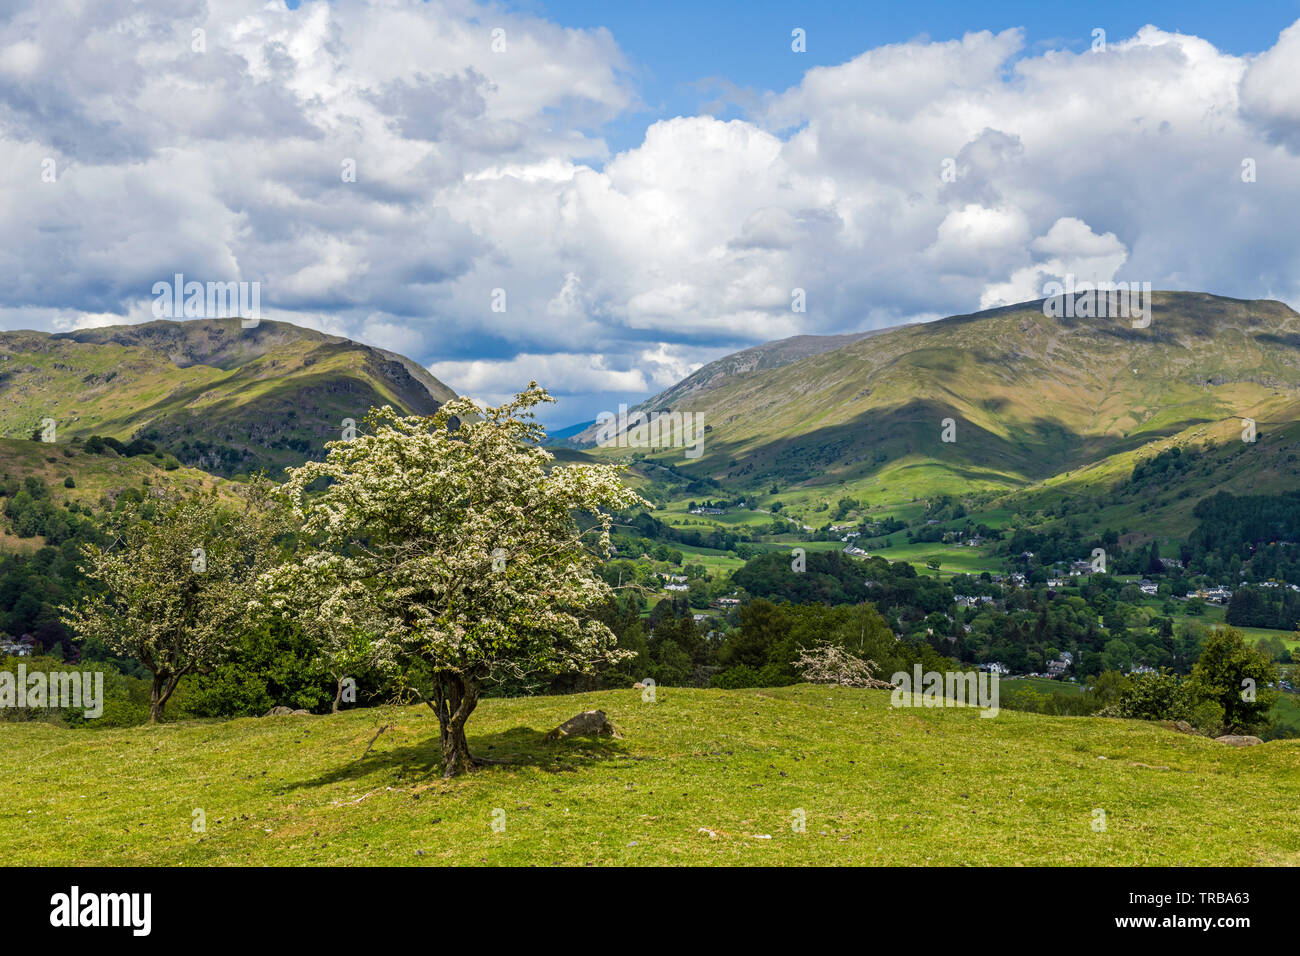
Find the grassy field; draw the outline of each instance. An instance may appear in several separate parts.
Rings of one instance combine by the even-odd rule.
[[[956,574],[978,574],[984,571],[1001,573],[1001,559],[985,554],[979,549],[932,542],[907,544],[905,539],[900,535],[896,544],[887,549],[871,550],[872,554],[884,557],[891,561],[906,561],[916,566],[919,571],[927,572],[927,561],[938,559],[943,578]]]
[[[1137,722],[1010,713],[986,720],[974,709],[891,708],[888,692],[804,687],[730,692],[661,688],[654,704],[630,689],[561,697],[485,701],[470,724],[470,744],[478,753],[512,761],[451,782],[437,778],[436,720],[426,708],[356,711],[334,716],[175,723],[127,730],[77,731],[37,724],[0,724],[0,856],[9,864],[351,865],[522,864],[1300,864],[1300,741],[1237,749]],[[582,709],[604,708],[626,739],[542,741],[543,732]],[[379,724],[395,725],[361,756]],[[1092,828],[1097,809],[1105,810],[1105,831]],[[199,809],[207,830],[193,832]],[[801,811],[807,831],[794,829]]]
[[[1028,677],[1027,678],[1005,679],[1000,681],[1000,686],[1003,692],[1026,689],[1045,694],[1057,692],[1072,696],[1082,694],[1084,689],[1080,684],[1068,681],[1048,678]]]

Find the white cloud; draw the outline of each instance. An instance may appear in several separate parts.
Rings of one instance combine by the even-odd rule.
[[[153,282],[180,271],[196,279],[261,281],[264,314],[409,352],[456,388],[504,397],[534,378],[571,396],[645,393],[727,350],[798,333],[855,330],[1041,296],[1042,283],[1064,272],[1245,296],[1275,295],[1300,304],[1300,232],[1278,226],[1278,214],[1300,202],[1300,25],[1285,30],[1274,48],[1252,58],[1224,54],[1204,40],[1148,26],[1099,53],[1025,52],[1020,30],[880,46],[838,66],[812,68],[794,88],[764,95],[748,120],[678,117],[651,122],[640,145],[611,157],[599,131],[639,105],[615,37],[453,0],[408,5],[369,0],[306,4],[296,11],[258,0],[45,1],[0,20],[0,135],[10,174],[0,184],[0,233],[7,281],[0,290],[0,323],[54,328],[139,316]],[[491,29],[506,29],[507,51],[492,53]],[[1256,160],[1257,182],[1241,182],[1242,159]],[[507,290],[507,312],[490,310],[495,288]],[[40,181],[44,159],[56,161],[57,182]],[[805,290],[807,312],[791,311],[793,289]],[[206,29],[206,52],[193,52],[193,28]]]
[[[1242,77],[1240,94],[1243,112],[1259,124],[1271,139],[1284,141],[1294,150],[1300,151],[1300,82],[1296,82],[1297,65],[1300,61],[1300,21],[1282,32],[1276,45],[1253,60]]]
[[[428,367],[431,373],[457,390],[469,393],[490,395],[498,398],[511,395],[527,386],[532,379],[544,385],[551,381],[551,389],[559,394],[575,392],[646,392],[650,387],[650,381],[642,368],[616,369],[605,367],[605,356],[576,353],[539,354],[521,353],[508,359],[437,362]]]
[[[980,308],[990,308],[1042,298],[1046,295],[1045,286],[1047,282],[1057,282],[1072,288],[1076,282],[1101,283],[1115,280],[1128,255],[1126,248],[1113,233],[1098,235],[1082,221],[1072,217],[1058,219],[1045,235],[1035,239],[1029,244],[1032,252],[1046,256],[1032,265],[1016,269],[1006,282],[990,284],[980,298]],[[1066,276],[1073,277],[1075,282],[1066,283]]]

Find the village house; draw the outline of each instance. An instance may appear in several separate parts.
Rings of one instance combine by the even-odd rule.
[[[1206,589],[1204,588],[1188,592],[1185,596],[1186,599],[1198,598],[1213,603],[1222,605],[1227,603],[1232,598],[1232,591],[1226,587],[1220,586]]]
[[[33,655],[36,640],[29,635],[24,635],[16,639],[0,634],[0,656],[13,656],[24,657]]]

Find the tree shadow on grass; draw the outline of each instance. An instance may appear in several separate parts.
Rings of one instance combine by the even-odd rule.
[[[534,767],[550,773],[576,772],[580,767],[600,761],[630,756],[624,741],[597,737],[568,737],[551,741],[545,739],[546,732],[529,727],[518,727],[490,734],[468,734],[471,754],[480,762],[479,772]],[[381,735],[370,752],[315,777],[286,785],[286,789],[307,789],[380,774],[406,781],[421,781],[438,778],[442,768],[441,748],[436,736],[413,744],[385,749]]]

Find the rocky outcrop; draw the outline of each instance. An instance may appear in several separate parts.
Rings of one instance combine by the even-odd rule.
[[[556,740],[571,736],[599,736],[622,740],[622,736],[601,710],[594,710],[581,713],[569,719],[548,733],[545,740]]]

